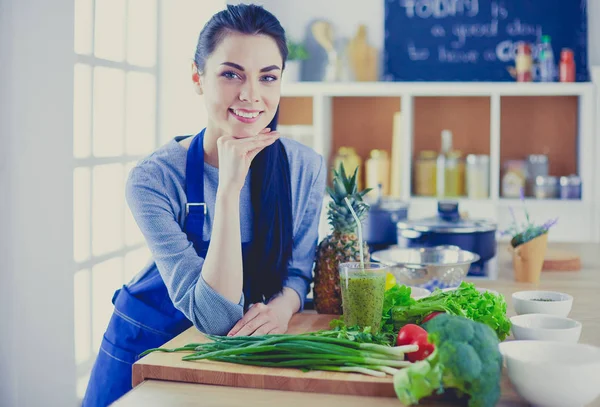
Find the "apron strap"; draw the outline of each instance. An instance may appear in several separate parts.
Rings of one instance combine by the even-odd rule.
[[[204,196],[204,157],[203,140],[205,128],[192,140],[187,153],[186,174],[186,191],[187,201],[185,211],[185,225],[184,230],[195,249],[197,253],[201,253],[204,249],[203,236],[203,229],[205,216],[207,211]]]

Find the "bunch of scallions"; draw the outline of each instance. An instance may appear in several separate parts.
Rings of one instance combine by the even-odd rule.
[[[344,339],[305,334],[295,335],[275,335],[232,337],[204,335],[213,342],[203,343],[192,343],[179,348],[171,349],[160,348],[150,349],[141,354],[140,357],[155,351],[168,352],[191,352],[181,359],[187,361],[208,360],[267,367],[290,368],[298,368],[304,371],[317,370],[360,373],[377,377],[384,377],[388,374],[393,375],[401,368],[409,366],[410,362],[404,360],[404,354],[418,350],[418,346],[412,345],[394,347],[370,343],[359,343]]]

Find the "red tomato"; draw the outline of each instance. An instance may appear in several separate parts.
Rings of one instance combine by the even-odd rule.
[[[432,319],[436,316],[445,312],[432,312],[423,319],[422,323],[426,323],[428,321]]]
[[[401,346],[406,345],[415,344],[415,341],[419,336],[424,334],[427,335],[427,332],[421,327],[417,325],[413,324],[407,324],[401,328],[398,334],[396,346]]]
[[[428,357],[435,350],[435,346],[429,342],[426,334],[418,337],[416,344],[420,347],[417,351],[405,354],[409,361],[413,363],[424,359]]]
[[[396,343],[396,346],[410,345],[415,344],[420,348],[417,351],[405,354],[410,362],[415,362],[427,358],[435,349],[434,345],[428,342],[427,333],[422,327],[414,324],[408,324],[400,329]]]

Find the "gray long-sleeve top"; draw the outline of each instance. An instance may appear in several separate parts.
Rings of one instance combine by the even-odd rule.
[[[130,173],[126,188],[127,201],[135,219],[145,238],[152,255],[152,261],[134,278],[135,282],[157,267],[167,288],[171,301],[200,331],[211,334],[225,335],[243,315],[244,298],[243,293],[238,303],[231,302],[213,289],[205,282],[201,275],[204,259],[198,256],[183,230],[186,202],[185,181],[187,150],[178,143],[179,137],[173,139],[137,164]],[[312,280],[312,269],[318,236],[318,228],[327,174],[323,158],[312,149],[290,139],[280,138],[287,153],[290,168],[292,199],[293,233],[293,254],[289,264],[289,276],[284,285],[294,290],[299,296],[302,308]],[[218,169],[204,163],[204,191],[207,210],[203,232],[203,240],[210,240],[214,218],[215,202],[218,183]],[[248,242],[252,239],[252,213],[250,191],[250,174],[248,174],[240,194],[241,241]]]

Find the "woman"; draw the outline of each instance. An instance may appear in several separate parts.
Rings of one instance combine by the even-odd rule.
[[[220,335],[260,335],[286,332],[290,318],[301,309],[310,284],[326,175],[323,158],[311,149],[293,141],[279,138],[276,128],[281,83],[287,52],[284,30],[276,18],[258,5],[231,5],[211,18],[200,34],[192,71],[193,87],[204,98],[208,116],[207,127],[195,136],[177,137],[140,162],[131,172],[127,185],[128,203],[152,253],[153,261],[131,282],[116,292],[113,298],[115,308],[94,366],[84,401],[84,406],[109,404],[131,389],[131,366],[137,356],[146,349],[159,346],[193,325],[202,332]]]

